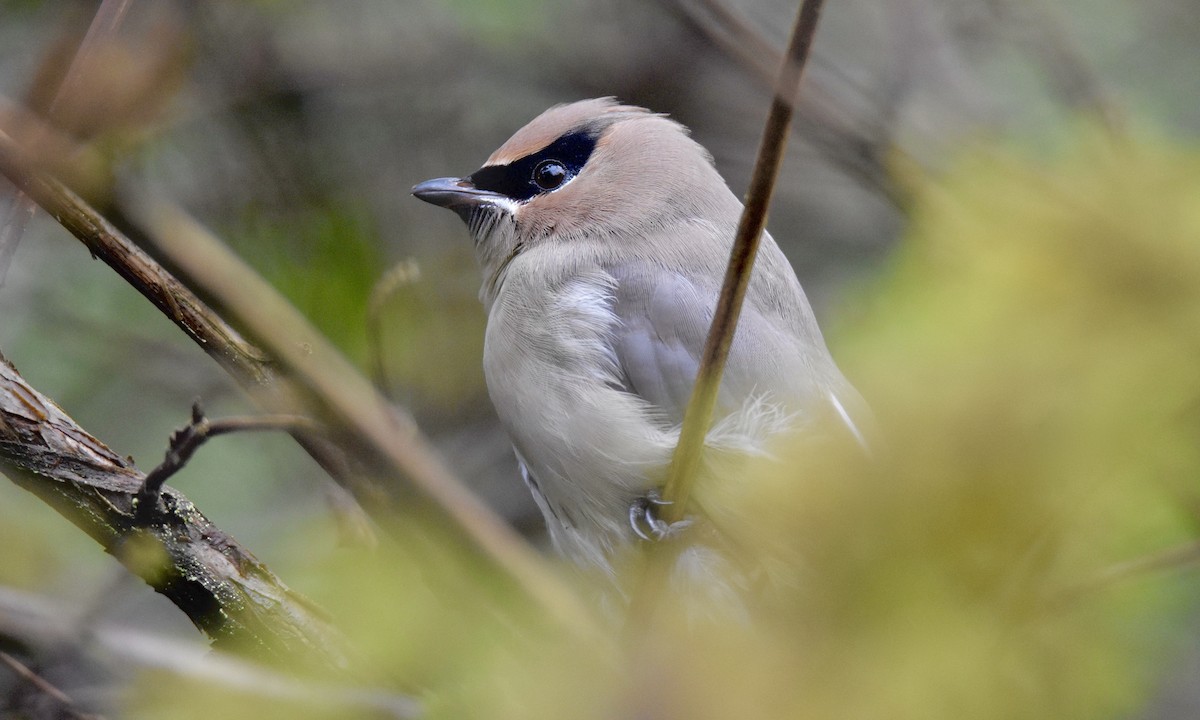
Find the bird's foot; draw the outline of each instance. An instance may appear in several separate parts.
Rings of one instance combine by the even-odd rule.
[[[671,501],[663,500],[656,489],[651,489],[647,494],[636,499],[629,507],[629,521],[631,529],[640,538],[647,541],[661,541],[677,534],[691,525],[693,521],[689,518],[669,523],[658,517],[656,508],[672,505]]]

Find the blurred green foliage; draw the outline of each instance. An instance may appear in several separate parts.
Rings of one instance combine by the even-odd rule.
[[[27,12],[40,6],[45,4],[45,0],[0,0],[0,11],[11,12]]]
[[[293,303],[326,336],[360,364],[365,360],[366,348],[364,334],[367,301],[382,262],[377,239],[362,210],[328,199],[281,213],[248,206],[236,227],[229,228],[225,235],[233,240],[233,244],[253,260],[256,269]]]
[[[381,383],[412,408],[436,408],[439,414],[463,413],[466,406],[477,404],[483,391],[482,375],[477,358],[482,354],[484,316],[474,292],[479,280],[466,243],[431,258],[427,268],[407,260],[399,268],[412,270],[383,279],[381,243],[362,208],[328,199],[282,213],[250,206],[235,225],[224,229],[224,236],[327,337],[363,369],[382,364]],[[374,331],[378,331],[378,347],[371,347]],[[368,318],[373,302],[375,317]]]
[[[448,0],[447,5],[456,15],[464,27],[481,40],[499,47],[506,47],[544,35],[554,10],[554,4],[541,0],[517,0],[513,2],[498,3],[491,0]]]
[[[1125,717],[1145,702],[1199,583],[1176,572],[1114,575],[1111,569],[1195,538],[1200,449],[1200,376],[1194,371],[1200,332],[1200,166],[1198,148],[1154,138],[1112,144],[1085,130],[1076,146],[1041,159],[979,147],[919,191],[914,224],[888,270],[865,296],[860,320],[841,341],[848,369],[879,415],[880,442],[868,461],[849,443],[818,437],[795,441],[741,477],[699,489],[699,499],[766,583],[748,602],[748,622],[697,622],[694,597],[676,597],[650,633],[624,643],[612,597],[598,603],[614,624],[610,638],[585,640],[546,621],[501,579],[461,555],[417,517],[403,524],[401,544],[370,556],[348,551],[314,564],[314,594],[356,641],[366,657],[366,685],[395,687],[421,696],[431,717],[1087,718]],[[198,688],[194,703],[156,679],[138,702],[140,717],[198,717],[215,706],[211,687]],[[308,706],[291,717],[352,717],[353,712]],[[230,717],[258,717],[269,710],[244,703],[229,705]],[[585,597],[611,596],[578,576]]]

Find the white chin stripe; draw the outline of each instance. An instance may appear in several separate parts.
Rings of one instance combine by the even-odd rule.
[[[504,197],[499,198],[491,198],[486,202],[500,209],[508,215],[514,215],[523,204],[510,198]]]

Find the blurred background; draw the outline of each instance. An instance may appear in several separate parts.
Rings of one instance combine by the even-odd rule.
[[[769,81],[797,4],[775,0],[355,0],[132,1],[118,34],[75,95],[50,111],[57,85],[98,8],[98,2],[0,0],[0,110],[9,118],[25,109],[52,116],[58,129],[89,147],[87,193],[103,208],[121,188],[151,188],[193,212],[279,289],[366,371],[374,371],[368,314],[378,312],[384,388],[415,415],[459,474],[524,533],[541,543],[541,524],[488,402],[480,365],[484,320],[470,241],[457,216],[413,200],[409,187],[426,178],[470,173],[515,130],[551,104],[606,95],[672,115],[708,149],[735,193],[743,194],[769,103]],[[1147,127],[1170,138],[1194,138],[1200,128],[1200,10],[1195,0],[839,0],[825,10],[768,227],[791,259],[838,356],[840,331],[866,311],[857,297],[892,264],[892,249],[909,228],[915,185],[943,170],[963,146],[995,145],[1050,152],[1087,127],[1114,134]],[[52,220],[39,213],[16,245],[0,249],[0,349],[33,384],[119,453],[132,455],[144,471],[160,461],[170,430],[185,423],[193,398],[203,398],[211,417],[247,412],[249,406],[219,368]],[[324,476],[286,437],[246,435],[218,439],[173,481],[220,526],[240,539],[288,582],[305,592],[305,567],[341,553]],[[38,501],[5,482],[0,485],[0,545],[29,548],[4,560],[0,581],[53,597],[123,594],[116,619],[191,637],[195,631],[168,604],[129,580],[83,536]],[[1171,676],[1144,717],[1191,717],[1200,712],[1195,659]],[[11,216],[11,185],[0,179],[0,222]],[[397,265],[388,294],[371,296],[376,283]]]

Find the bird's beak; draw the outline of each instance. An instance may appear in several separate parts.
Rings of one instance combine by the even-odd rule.
[[[428,180],[415,185],[411,191],[414,196],[426,202],[453,210],[465,219],[469,217],[472,211],[482,205],[506,198],[501,194],[476,188],[470,178],[452,178],[448,177]]]

